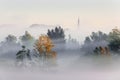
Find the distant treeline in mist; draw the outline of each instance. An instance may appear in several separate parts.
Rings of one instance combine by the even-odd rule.
[[[119,53],[120,49],[120,30],[116,28],[114,30],[113,28],[111,32],[109,32],[109,34],[104,33],[100,31],[96,32],[91,32],[93,33],[89,36],[85,37],[84,43],[81,48],[81,50],[88,54],[94,54],[94,50],[99,48],[100,47],[107,47],[108,48],[110,52]]]
[[[110,32],[109,33],[109,34],[104,33],[101,31],[96,32],[92,32],[90,36],[85,37],[85,39],[83,45],[80,45],[78,40],[77,42],[77,40],[72,38],[70,34],[68,37],[70,38],[66,39],[67,34],[66,36],[65,34],[65,30],[60,26],[53,28],[52,30],[48,29],[47,33],[44,35],[47,35],[52,41],[54,45],[55,45],[53,49],[57,52],[62,51],[60,52],[67,51],[79,51],[80,55],[82,53],[90,54],[94,54],[95,49],[99,48],[100,47],[107,47],[109,50],[110,51],[118,53],[120,50],[120,31],[118,29],[114,29]],[[13,35],[8,35],[5,39],[5,40],[0,43],[0,49],[1,53],[0,55],[5,56],[6,56],[7,53],[7,57],[15,55],[21,48],[21,46],[25,45],[24,46],[27,48],[31,50],[33,50],[35,48],[35,44],[37,40],[38,39],[35,39],[33,35],[32,35],[27,31],[25,31],[25,34],[19,37],[17,37]]]
[[[24,46],[32,51],[35,47],[35,44],[38,39],[34,39],[36,38],[27,31],[25,31],[24,35],[17,37],[19,36],[15,36],[11,34],[10,34],[6,37],[4,41],[0,42],[0,51],[1,51],[0,55],[3,56],[8,56],[6,57],[14,56],[21,48],[21,46]],[[55,28],[50,30],[49,28],[47,32],[45,35],[47,35],[52,41],[54,45],[55,45],[53,49],[57,52],[61,51],[70,50],[78,49],[79,48],[80,50],[79,42],[77,42],[74,38],[73,40],[69,34],[69,39],[66,39],[66,37],[64,29],[60,26],[56,27]],[[41,33],[40,37],[42,35]]]

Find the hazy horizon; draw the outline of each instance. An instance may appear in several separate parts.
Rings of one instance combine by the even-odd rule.
[[[119,16],[120,11],[119,6],[120,8],[120,1],[118,0],[80,0],[42,0],[0,0],[0,14],[1,12],[0,19],[0,24],[16,24],[20,25],[21,24],[28,25],[36,23],[41,24],[56,25],[61,25],[69,27],[73,26],[77,26],[77,22],[78,16],[80,19],[80,26],[90,26],[90,28],[101,27],[108,27],[109,29],[109,26],[120,26],[120,22],[119,24],[120,18],[120,14]]]

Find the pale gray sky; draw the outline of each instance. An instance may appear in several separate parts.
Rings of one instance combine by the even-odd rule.
[[[79,16],[81,21],[81,24],[86,25],[92,26],[111,25],[116,25],[120,26],[120,8],[120,1],[118,0],[0,0],[0,24],[30,24],[34,23],[47,24],[58,24],[66,26],[73,26],[75,25],[77,21],[77,17]]]

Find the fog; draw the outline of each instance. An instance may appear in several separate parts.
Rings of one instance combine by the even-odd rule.
[[[1,60],[0,65],[0,79],[3,80],[34,80],[32,79],[41,80],[39,79],[46,80],[67,80],[65,79],[70,80],[78,79],[81,80],[113,80],[119,80],[120,78],[119,76],[120,70],[119,66],[120,68],[119,61],[120,61],[119,57],[115,56],[110,57],[102,56],[97,57],[97,56],[86,57],[75,55],[70,55],[66,57],[59,57],[58,55],[57,62],[57,66],[49,67],[42,68],[38,66],[33,65],[35,66],[20,67],[16,67],[14,63],[16,62],[9,60]]]
[[[116,55],[111,54],[110,56],[104,56],[106,55],[100,56],[92,56],[94,55],[89,56],[85,56],[83,52],[80,49],[81,44],[84,39],[85,36],[89,34],[90,30],[88,33],[84,33],[84,31],[80,31],[77,29],[64,29],[66,30],[65,35],[66,33],[66,39],[68,39],[68,35],[70,34],[72,38],[76,39],[79,43],[79,44],[70,43],[67,40],[67,44],[65,46],[67,51],[57,51],[57,57],[55,61],[55,64],[51,66],[48,66],[40,60],[33,57],[32,60],[26,60],[23,62],[23,66],[17,66],[16,64],[17,62],[15,58],[17,51],[21,49],[21,46],[15,47],[11,46],[5,47],[5,50],[1,51],[0,54],[0,80],[41,80],[118,80],[120,79],[119,75],[120,71],[120,56],[116,54]],[[18,37],[22,35],[26,30],[30,32],[31,34],[37,38],[40,34],[44,34],[46,33],[48,28],[43,28],[39,27],[35,28],[23,27],[19,27],[17,28],[14,26],[8,29],[8,25],[7,27],[2,27],[0,30],[3,35],[0,35],[1,42],[2,41],[3,41],[5,36],[6,37],[8,34],[12,34]],[[61,44],[57,46],[59,47],[64,45],[62,44]],[[55,50],[56,52],[56,49],[52,49]],[[49,28],[52,29],[52,28],[53,27]],[[81,34],[82,36],[82,37],[80,36]],[[89,47],[86,49],[87,50]],[[31,54],[33,54],[32,52]],[[6,30],[7,29],[9,30]]]

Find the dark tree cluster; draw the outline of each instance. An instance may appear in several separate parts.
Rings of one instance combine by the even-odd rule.
[[[84,43],[97,42],[105,40],[106,41],[108,37],[108,35],[100,31],[96,32],[92,32],[92,34],[91,35],[86,37],[85,40],[85,42]]]
[[[62,27],[61,29],[60,25],[59,27],[55,27],[55,29],[50,30],[48,29],[47,35],[52,39],[64,39],[65,37],[64,31]]]
[[[101,32],[101,31],[94,33],[96,32],[92,32],[92,35],[86,37],[83,45],[82,46],[82,50],[89,52],[93,52],[91,51],[95,50],[95,47],[100,47],[98,46],[104,47],[108,47],[110,51],[116,52],[119,53],[120,51],[120,30],[116,28],[114,29],[112,29],[112,30],[108,35],[104,33]]]
[[[108,38],[108,35],[100,31],[96,32],[92,32],[92,34],[91,35],[86,37],[83,45],[82,46],[81,50],[87,53],[88,54],[89,53],[93,53],[96,47],[100,47],[98,46],[104,47],[108,46],[108,40],[107,42]]]
[[[120,30],[116,29],[113,29],[112,32],[109,33],[109,46],[112,51],[116,52],[120,51]]]
[[[30,50],[28,48],[27,50],[25,46],[22,46],[22,50],[19,50],[17,54],[16,53],[16,58],[18,62],[22,61],[26,58],[29,60],[31,60]]]
[[[57,51],[64,51],[65,49],[65,44],[66,42],[65,37],[65,33],[63,29],[63,27],[62,29],[59,25],[59,27],[55,27],[55,29],[49,30],[48,30],[47,34],[50,38],[54,44],[55,45],[54,50]]]

